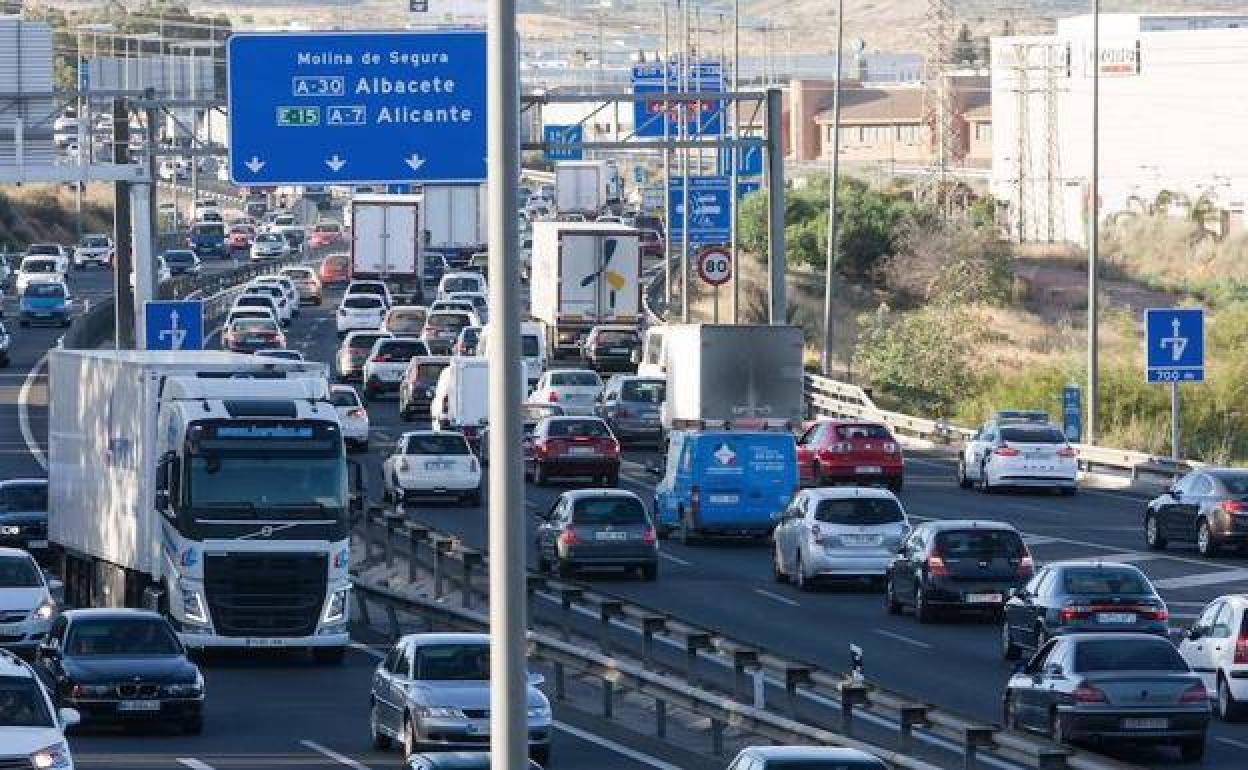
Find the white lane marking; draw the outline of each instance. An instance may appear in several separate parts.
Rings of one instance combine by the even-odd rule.
[[[1217,571],[1177,577],[1158,579],[1153,581],[1154,586],[1159,589],[1171,589],[1197,587],[1210,585],[1248,580],[1248,569],[1226,569]]]
[[[298,742],[305,747],[321,754],[353,770],[370,770],[367,766],[353,759],[321,745],[311,740],[303,739]]]
[[[1248,742],[1238,740],[1219,736],[1214,738],[1219,742],[1242,749],[1248,749]]]
[[[926,649],[933,648],[932,644],[897,633],[882,629],[873,629],[874,633],[914,646]]]
[[[755,588],[753,592],[759,595],[785,604],[791,606],[796,607],[800,606],[800,603],[794,600],[764,589]]]
[[[618,743],[556,720],[553,725],[556,729],[580,739],[591,743],[657,770],[680,770],[680,767],[643,753]]]
[[[178,763],[191,770],[215,770],[212,766],[200,760],[193,758],[177,758],[176,760]]]
[[[36,440],[30,425],[29,402],[30,393],[39,370],[45,366],[47,361],[47,354],[44,354],[31,369],[19,390],[18,399],[18,414],[20,431],[29,453],[45,472],[49,469],[45,453]]]
[[[1031,535],[1024,533],[1023,540],[1028,545],[1046,545],[1063,541],[1059,538],[1036,535]]]
[[[664,551],[660,551],[659,556],[662,558],[681,566],[692,566],[692,562],[686,560],[672,555]]]

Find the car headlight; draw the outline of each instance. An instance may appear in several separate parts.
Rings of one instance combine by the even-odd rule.
[[[46,598],[33,613],[34,618],[40,620],[46,620],[52,617],[55,613],[57,609],[57,604],[52,598]]]
[[[57,768],[68,768],[72,767],[71,755],[67,744],[62,741],[39,750],[30,755],[31,764],[40,770],[47,770]]]
[[[197,697],[203,694],[204,690],[204,681],[201,674],[197,671],[196,676],[194,681],[190,682],[166,684],[162,688],[163,694],[172,697]]]
[[[551,718],[552,714],[551,708],[546,704],[528,708],[528,719],[533,720],[547,720]]]
[[[114,685],[93,685],[75,684],[71,690],[71,696],[75,698],[107,697],[113,694],[114,690]]]
[[[349,589],[345,588],[334,591],[331,595],[326,605],[322,623],[327,624],[337,623],[345,620],[347,611]]]
[[[460,709],[448,707],[424,706],[417,710],[418,715],[423,718],[461,719],[466,717]]]

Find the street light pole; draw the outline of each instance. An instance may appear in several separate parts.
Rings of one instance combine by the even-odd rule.
[[[730,239],[732,282],[731,315],[733,324],[740,324],[739,312],[741,269],[739,264],[738,245],[738,180],[737,176],[740,150],[735,143],[739,138],[739,103],[734,100],[730,105],[732,138],[734,142],[731,152],[732,169],[731,192],[731,203],[732,217],[730,224]],[[731,81],[731,91],[736,94],[739,84],[740,48],[739,43],[739,22],[740,0],[733,0],[733,57]]]
[[[1099,109],[1100,31],[1099,26],[1100,0],[1093,0],[1092,37],[1092,101],[1091,132],[1092,152],[1088,207],[1089,215],[1087,324],[1088,328],[1087,429],[1085,443],[1094,444],[1097,438],[1099,401],[1099,317],[1098,298],[1099,230]]]
[[[833,121],[830,164],[828,220],[828,237],[826,255],[824,313],[824,341],[821,365],[822,375],[829,378],[832,373],[832,360],[834,349],[834,334],[833,305],[836,271],[839,261],[839,223],[838,212],[840,127],[841,111],[840,103],[843,67],[843,36],[844,0],[838,0],[836,44],[836,69],[833,99]]]

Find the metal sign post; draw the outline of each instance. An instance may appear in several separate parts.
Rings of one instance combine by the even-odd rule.
[[[1173,460],[1181,460],[1180,404],[1179,383],[1184,382],[1203,382],[1205,374],[1204,345],[1204,308],[1179,308],[1169,309],[1151,308],[1145,310],[1146,344],[1146,378],[1148,383],[1169,383],[1171,391],[1171,452]]]
[[[719,309],[720,287],[726,283],[733,275],[733,263],[731,251],[725,249],[721,247],[710,247],[699,252],[696,262],[697,271],[702,281],[714,288],[714,299],[713,322],[718,324],[720,320],[719,315]]]

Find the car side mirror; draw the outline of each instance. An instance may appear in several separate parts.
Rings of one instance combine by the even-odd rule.
[[[1198,626],[1194,626],[1187,630],[1185,635],[1188,640],[1193,641],[1201,639],[1205,634],[1203,627]]]
[[[80,724],[81,720],[80,712],[76,709],[72,708],[60,708],[58,711],[58,716],[63,728],[68,728]]]

